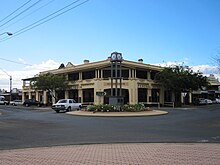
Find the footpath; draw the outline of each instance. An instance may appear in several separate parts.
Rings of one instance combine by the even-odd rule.
[[[0,164],[3,165],[56,165],[60,164],[65,165],[116,165],[114,164],[123,165],[167,165],[178,164],[184,165],[188,164],[197,165],[220,165],[220,144],[194,143],[177,144],[177,143],[133,143],[125,143],[123,144],[102,144],[80,145],[57,146],[53,147],[30,148],[24,149],[4,150],[0,150]]]

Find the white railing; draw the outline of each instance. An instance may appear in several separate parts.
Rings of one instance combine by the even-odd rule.
[[[166,106],[174,108],[175,107],[174,102],[164,102],[163,106]]]

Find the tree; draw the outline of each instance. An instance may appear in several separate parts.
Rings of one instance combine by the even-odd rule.
[[[175,66],[173,67],[168,67],[163,69],[163,71],[159,72],[155,77],[156,82],[161,84],[166,90],[169,90],[175,93],[175,97],[180,97],[181,92],[187,92],[187,93],[194,90],[202,89],[202,87],[205,87],[209,85],[207,78],[208,77],[203,76],[202,73],[198,72],[193,72],[189,67],[185,66]]]
[[[32,80],[31,84],[32,88],[36,89],[37,90],[49,91],[52,96],[52,97],[56,98],[54,93],[53,92],[53,91],[58,90],[65,90],[67,88],[67,84],[66,79],[64,75],[45,74],[43,75],[38,76],[40,77],[36,77]]]

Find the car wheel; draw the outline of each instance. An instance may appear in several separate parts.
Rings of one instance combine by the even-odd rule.
[[[56,113],[59,113],[59,110],[56,110]]]
[[[28,107],[30,105],[26,103],[25,106],[26,107]]]
[[[67,112],[71,111],[71,107],[68,107],[67,110]]]
[[[82,107],[81,104],[77,110],[81,110]]]

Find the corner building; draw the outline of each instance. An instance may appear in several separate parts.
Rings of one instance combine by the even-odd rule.
[[[84,63],[79,65],[74,65],[70,62],[65,66],[58,69],[41,72],[39,73],[40,75],[49,73],[52,74],[65,75],[66,79],[68,83],[68,88],[64,91],[55,91],[57,99],[72,98],[79,102],[86,105],[93,104],[109,104],[109,97],[111,94],[111,59],[110,57],[105,60],[96,62],[89,62],[89,60],[84,60]],[[168,102],[172,100],[172,94],[164,90],[160,85],[155,83],[154,79],[155,75],[163,69],[162,67],[146,64],[141,59],[136,62],[132,61],[124,60],[121,62],[122,84],[121,82],[122,91],[122,95],[124,98],[124,104],[130,104],[143,103],[147,105],[151,105],[159,103],[164,105],[164,101]],[[44,103],[45,104],[54,103],[56,100],[52,97],[48,91],[35,91],[33,88],[32,90],[30,84],[32,77],[27,79],[23,79],[23,84],[22,97],[23,101],[26,99],[35,99]],[[99,93],[105,93],[104,96],[97,94]],[[113,88],[115,88],[115,81],[113,81]]]

